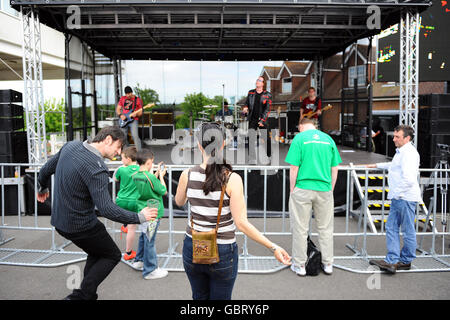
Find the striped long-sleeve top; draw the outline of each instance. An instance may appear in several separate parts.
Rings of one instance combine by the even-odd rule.
[[[51,218],[51,224],[57,229],[67,233],[73,233],[85,231],[94,227],[97,221],[97,216],[95,212],[95,206],[102,216],[117,222],[131,224],[137,224],[145,222],[144,214],[125,210],[114,204],[108,190],[109,182],[109,174],[108,169],[99,151],[86,142],[71,141],[65,144],[59,152],[51,158],[40,170],[38,180],[41,192],[49,185],[50,176],[54,173],[54,183],[52,190],[53,204]]]
[[[206,178],[205,171],[202,167],[197,166],[189,170],[187,189],[187,198],[191,206],[191,214],[193,219],[194,229],[201,232],[209,231],[215,228],[217,220],[218,210],[220,201],[221,189],[210,192],[207,196],[203,191],[202,187]],[[235,233],[235,227],[230,208],[230,200],[229,195],[225,192],[223,200],[223,204],[218,231],[217,240],[217,244],[230,244],[236,242]],[[192,236],[191,229],[191,224],[189,219],[186,231],[186,235],[190,237]]]

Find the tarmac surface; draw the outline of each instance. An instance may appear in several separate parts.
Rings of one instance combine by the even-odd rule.
[[[323,273],[316,277],[299,277],[287,268],[271,274],[238,274],[233,293],[233,299],[246,300],[305,300],[328,299],[385,299],[389,300],[420,299],[450,299],[450,272],[399,273],[395,275],[379,274],[375,275],[354,273],[334,268],[333,276],[328,276]],[[98,291],[99,299],[149,300],[160,299],[176,300],[181,299],[191,299],[191,288],[184,272],[169,272],[168,277],[156,280],[144,280],[141,273],[120,262],[112,272],[100,286]],[[49,268],[25,267],[0,265],[0,299],[10,300],[19,299],[61,299],[70,293],[69,287],[74,268],[72,265]],[[7,230],[3,233],[6,238],[15,237],[13,241],[4,244],[1,248],[49,249],[51,244],[51,233],[47,231],[29,231]],[[369,237],[367,250],[370,255],[383,255],[385,250],[384,236]],[[351,251],[345,247],[345,243],[354,242],[352,237],[335,237],[335,256],[352,255]],[[249,239],[249,253],[255,255],[270,255],[268,250]],[[270,236],[269,238],[291,252],[291,236]],[[158,254],[165,252],[168,247],[168,234],[159,234],[156,242]],[[268,231],[280,231],[282,222],[278,217],[267,220]],[[342,232],[345,225],[345,217],[335,217],[335,232]],[[186,218],[175,218],[175,230],[184,230]],[[249,219],[260,231],[263,227],[263,218]],[[122,251],[125,243],[125,235],[121,239],[120,234],[115,234],[114,237]],[[42,227],[49,226],[49,217],[38,217],[38,224]],[[22,217],[22,225],[34,225],[34,217]],[[175,241],[181,244],[176,251],[181,252],[183,234],[175,236]],[[5,217],[7,224],[13,225],[17,222],[15,217]],[[160,230],[168,230],[168,219],[163,219]],[[355,231],[357,222],[350,218],[350,231]],[[440,253],[442,240],[441,236],[436,242],[436,250]],[[66,251],[80,251],[72,244],[65,248]],[[59,246],[65,241],[57,234],[56,242]],[[238,243],[241,250],[244,237],[238,235]],[[121,224],[109,222],[107,226],[119,228]],[[427,237],[424,248],[430,248],[431,242]],[[448,247],[450,239],[446,237],[446,254],[450,251]],[[73,265],[84,268],[84,261]],[[376,282],[380,285],[375,288],[369,284]],[[287,230],[289,230],[289,219],[287,219]]]

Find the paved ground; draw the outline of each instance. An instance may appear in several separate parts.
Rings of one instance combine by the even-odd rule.
[[[317,277],[300,278],[287,269],[271,274],[258,275],[254,274],[239,274],[236,283],[232,299],[258,300],[267,299],[281,300],[290,299],[399,299],[450,299],[450,272],[404,273],[393,276],[380,274],[380,289],[369,289],[367,285],[370,275],[347,272],[335,268],[333,276],[321,274]],[[99,299],[191,299],[191,291],[186,275],[182,272],[170,272],[167,278],[151,281],[143,280],[141,273],[133,270],[121,262],[99,288]],[[6,266],[0,267],[0,299],[60,299],[69,293],[66,284],[70,279],[67,266],[52,268],[39,268]],[[37,249],[49,249],[51,238],[49,233],[37,231],[14,231],[8,230],[5,236],[16,236],[15,240],[8,243],[2,247]],[[379,238],[369,238],[368,247],[369,254],[384,254],[384,238]],[[337,238],[335,242],[335,255],[352,255],[345,245],[352,238]],[[268,251],[249,240],[249,252],[255,255],[267,255]],[[157,241],[158,253],[167,250],[167,235],[160,235]],[[291,252],[291,246],[289,237],[270,237]],[[280,230],[282,219],[269,219],[268,231]],[[344,218],[335,218],[336,231],[343,231]],[[184,229],[185,219],[175,219],[176,230]],[[39,226],[47,226],[49,217],[39,217]],[[262,219],[251,219],[261,231],[262,227]],[[30,217],[25,217],[24,224],[28,225],[34,223]],[[119,246],[123,247],[124,239],[116,236]],[[168,223],[165,219],[162,224],[161,230],[167,229]],[[73,251],[78,249],[71,244],[66,250]],[[356,222],[350,221],[351,231],[355,228]],[[58,235],[56,239],[59,245],[64,241]],[[13,218],[6,217],[7,223],[14,223]],[[181,235],[176,238],[179,243],[182,239]],[[83,267],[85,263],[78,263],[77,266]],[[238,243],[242,246],[242,236]],[[426,240],[426,245],[430,246],[430,241]],[[440,250],[439,239],[437,249]],[[450,239],[446,238],[448,244]]]

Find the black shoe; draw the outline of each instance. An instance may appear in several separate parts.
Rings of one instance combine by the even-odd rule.
[[[395,274],[396,272],[396,265],[387,263],[383,260],[370,260],[369,263],[370,265],[374,265],[378,267],[382,270],[387,272],[391,274]]]
[[[411,263],[407,264],[400,262],[399,261],[396,265],[396,270],[410,270],[411,268]]]

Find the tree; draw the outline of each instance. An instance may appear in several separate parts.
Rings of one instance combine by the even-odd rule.
[[[62,113],[65,113],[65,107],[64,98],[58,100],[55,98],[44,101],[44,105],[45,115],[46,133],[61,132],[62,130],[62,119],[63,121]]]
[[[159,95],[155,90],[148,88],[140,88],[140,84],[138,82],[136,86],[134,89],[135,94],[141,98],[145,107],[146,104],[153,103],[157,104],[160,103],[159,96]]]
[[[184,128],[188,128],[190,124],[190,119],[191,113],[193,121],[199,118],[205,118],[212,119],[211,117],[222,107],[222,96],[215,96],[214,98],[210,98],[206,96],[202,93],[195,93],[191,94],[187,94],[184,99],[184,102],[180,104],[181,109],[185,114],[176,117],[176,129]],[[202,108],[207,105],[216,105],[220,108],[216,108],[212,109]],[[206,111],[206,113],[199,114],[203,111]]]

